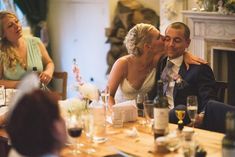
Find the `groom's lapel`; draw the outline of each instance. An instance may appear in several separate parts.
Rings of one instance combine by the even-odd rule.
[[[180,78],[184,79],[186,74],[187,70],[185,63],[183,62],[180,67],[179,73],[178,74],[182,77]],[[175,86],[173,92],[173,97],[175,100],[175,97],[178,91],[178,86]]]

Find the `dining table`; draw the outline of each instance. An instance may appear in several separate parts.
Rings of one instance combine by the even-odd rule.
[[[150,125],[140,123],[140,119],[136,120],[138,121],[132,122],[128,122],[124,123],[122,127],[114,127],[108,123],[106,126],[106,132],[105,136],[107,140],[106,140],[101,143],[95,143],[83,133],[79,138],[79,143],[84,144],[79,149],[81,154],[73,154],[73,150],[74,148],[69,142],[65,144],[65,147],[61,150],[60,155],[62,157],[70,157],[74,156],[83,157],[100,157],[104,156],[109,157],[119,157],[117,156],[134,157],[184,157],[184,152],[183,154],[182,148],[177,149],[177,150],[172,152],[168,151],[164,152],[158,152],[156,149],[156,142],[154,139],[152,128]],[[200,145],[206,152],[208,157],[222,157],[222,147],[221,143],[224,136],[225,135],[220,133],[194,128],[195,139],[196,143]],[[177,130],[177,125],[173,124],[169,124],[169,131],[173,131]],[[0,137],[8,138],[4,129],[0,129]],[[92,152],[88,152],[89,149],[95,150]]]

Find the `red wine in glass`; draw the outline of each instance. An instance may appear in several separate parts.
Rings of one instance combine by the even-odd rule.
[[[82,132],[82,128],[77,127],[75,128],[69,128],[68,131],[69,135],[74,138],[79,137],[80,137]]]

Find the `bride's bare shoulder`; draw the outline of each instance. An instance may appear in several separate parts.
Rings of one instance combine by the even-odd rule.
[[[129,60],[130,60],[130,56],[128,55],[124,56],[123,56],[116,60],[115,64],[127,65]]]

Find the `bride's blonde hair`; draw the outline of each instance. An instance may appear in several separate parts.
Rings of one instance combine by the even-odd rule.
[[[18,55],[17,56],[16,51],[13,46],[11,42],[9,41],[3,36],[4,32],[3,28],[3,24],[2,20],[6,17],[18,19],[15,14],[12,13],[7,11],[1,11],[0,14],[0,63],[8,68],[14,70],[18,61],[23,68],[23,63],[20,59]]]

